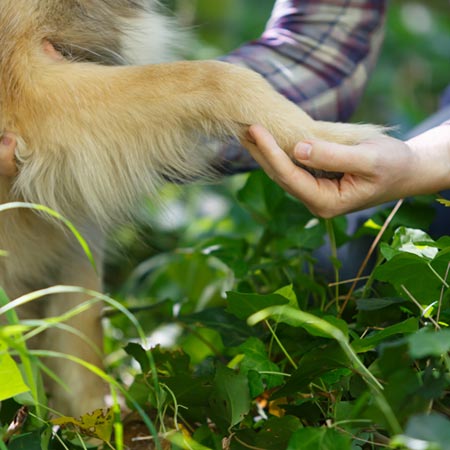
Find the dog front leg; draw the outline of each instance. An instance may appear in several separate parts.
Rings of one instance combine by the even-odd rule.
[[[194,61],[135,67],[107,67],[83,63],[51,63],[32,74],[34,83],[26,92],[28,97],[12,101],[10,106],[18,109],[14,116],[22,121],[16,128],[25,145],[18,152],[22,165],[14,187],[26,200],[45,204],[71,217],[77,217],[80,213],[89,214],[103,225],[107,226],[131,211],[137,199],[144,193],[154,193],[166,178],[190,180],[208,172],[208,162],[212,156],[201,144],[201,136],[224,138],[234,136],[245,142],[248,125],[261,124],[271,132],[285,151],[290,153],[297,142],[306,139],[324,139],[344,143],[353,143],[380,135],[379,129],[372,126],[327,123],[315,121],[299,108],[278,93],[257,73],[229,64],[213,61]]]

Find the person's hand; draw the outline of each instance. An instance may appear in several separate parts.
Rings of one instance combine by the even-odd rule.
[[[277,144],[269,132],[259,125],[252,125],[248,131],[255,144],[247,144],[248,150],[269,176],[288,192],[300,200],[316,215],[328,218],[407,196],[432,193],[450,187],[450,126],[444,125],[428,131],[406,143],[388,136],[372,141],[368,141],[358,145],[350,146],[321,141],[315,141],[299,143],[294,150],[294,157],[305,166],[345,174],[339,179],[316,178],[308,172],[294,164],[290,158]]]
[[[12,177],[16,175],[17,171],[17,167],[15,159],[16,138],[13,134],[9,133],[5,133],[1,138],[0,143],[0,176],[8,177]]]

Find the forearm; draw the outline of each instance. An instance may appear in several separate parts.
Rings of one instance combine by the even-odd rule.
[[[410,169],[410,182],[406,187],[406,195],[416,195],[434,193],[450,188],[450,120],[440,126],[431,129],[411,139],[406,142],[412,151],[413,159],[413,163]]]

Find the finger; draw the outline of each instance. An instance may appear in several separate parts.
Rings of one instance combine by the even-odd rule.
[[[291,181],[292,176],[298,167],[294,165],[290,158],[278,145],[274,138],[266,129],[259,125],[254,125],[249,128],[249,133],[254,143],[255,144],[250,143],[246,145],[252,155],[255,159],[272,179],[275,179],[279,182],[285,180]]]
[[[323,196],[324,186],[327,191],[330,190],[330,197],[325,196],[327,199],[334,195],[335,186],[331,183],[325,183],[331,180],[318,180],[308,172],[294,164],[288,155],[280,148],[271,134],[265,129],[258,125],[250,127],[249,132],[256,144],[247,146],[252,155],[269,176],[288,192],[308,205],[314,203],[319,194]]]
[[[5,133],[2,137],[0,141],[0,176],[12,177],[16,175],[17,171],[17,167],[15,159],[16,139],[14,135],[10,133]]]
[[[248,147],[253,156],[270,176],[287,191],[300,200],[315,214],[327,218],[331,217],[362,207],[358,194],[358,190],[355,190],[355,181],[363,177],[355,177],[351,174],[345,175],[342,180],[321,178],[317,179],[305,170],[295,165],[278,145],[272,135],[261,126],[251,126],[249,131],[255,144],[250,144]]]
[[[324,141],[313,140],[308,142],[299,142],[294,149],[293,156],[301,163],[311,168],[320,169],[327,171],[349,173],[363,175],[368,175],[373,173],[374,167],[375,155],[373,151],[373,147],[370,143],[355,145],[345,145]]]

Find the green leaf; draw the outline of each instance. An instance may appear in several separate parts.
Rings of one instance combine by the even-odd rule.
[[[24,392],[28,392],[30,389],[25,383],[21,373],[16,363],[13,359],[7,352],[7,348],[4,344],[0,343],[0,380],[2,380],[0,384],[0,401],[6,400]]]
[[[426,233],[420,229],[416,229],[403,227],[400,227],[395,231],[391,246],[391,248],[400,253],[402,252],[411,253],[431,260],[437,255],[438,250],[435,246],[434,240]]]
[[[304,228],[313,217],[307,208],[302,204],[284,194],[284,196],[280,202],[270,209],[271,213],[271,219],[268,226],[272,232],[278,236],[284,236],[291,230],[294,232],[298,230],[300,232],[298,236],[299,243],[309,234],[311,238],[311,233],[303,233]],[[321,234],[323,238],[323,232]],[[319,227],[319,232],[321,232]]]
[[[280,368],[273,362],[269,358],[264,343],[260,340],[256,338],[250,338],[235,350],[244,356],[239,366],[241,374],[249,374],[249,386],[252,399],[262,394],[267,389],[271,389],[280,385],[283,381],[283,376],[275,374],[280,372]],[[272,372],[270,374],[260,372]]]
[[[146,373],[150,371],[150,364],[148,356],[146,351],[140,344],[130,342],[124,349],[126,353],[133,357],[140,365],[143,373]]]
[[[190,361],[189,356],[180,350],[171,350],[165,349],[160,346],[156,346],[150,350],[152,357],[159,372],[163,374],[170,375],[174,375],[182,373],[188,373],[189,371]]]
[[[352,347],[355,352],[359,353],[366,352],[373,349],[382,342],[391,337],[400,334],[408,334],[415,333],[418,329],[418,318],[410,318],[404,321],[388,327],[383,330],[374,332],[374,333],[362,339],[355,339],[352,343]]]
[[[90,413],[84,414],[78,419],[71,417],[59,417],[50,421],[55,425],[66,427],[73,428],[83,435],[95,437],[105,442],[110,442],[113,430],[114,414],[113,409],[102,410],[104,409],[98,409]]]
[[[436,246],[441,249],[449,248],[450,246],[450,236],[441,236],[436,242]]]
[[[444,416],[436,413],[432,413],[428,415],[423,414],[414,416],[409,420],[403,435],[394,437],[391,444],[397,446],[406,445],[408,449],[433,450],[450,450],[450,421]]]
[[[253,314],[261,310],[271,306],[286,305],[289,303],[289,299],[277,293],[265,295],[240,293],[236,292],[228,292],[227,294],[228,306],[227,311],[240,319],[244,320]]]
[[[204,360],[209,357],[217,356],[222,353],[224,346],[221,336],[216,330],[208,328],[198,328],[195,333],[189,334],[180,339],[180,345],[183,350],[189,357],[193,365],[201,363]]]
[[[196,407],[206,407],[211,394],[211,380],[206,377],[196,377],[191,374],[182,373],[168,378],[162,377],[159,378],[160,382],[168,386],[173,393],[179,404],[185,405],[189,405],[189,409]],[[185,416],[186,412],[182,414]]]
[[[237,447],[238,449],[253,448],[268,450],[275,450],[286,449],[289,442],[290,438],[294,432],[301,428],[301,421],[296,417],[287,415],[283,417],[272,417],[264,422],[261,428],[256,431],[247,428],[236,432],[236,436],[242,444],[243,441],[246,445]],[[231,448],[235,448],[233,445]]]
[[[200,444],[190,437],[185,434],[180,432],[171,433],[167,436],[167,440],[178,447],[175,448],[194,450],[211,450],[211,449]]]
[[[253,325],[263,320],[270,318],[277,321],[289,324],[294,327],[301,327],[307,330],[310,334],[335,339],[339,344],[354,367],[358,369],[361,375],[369,386],[377,392],[377,399],[384,403],[385,401],[381,393],[382,388],[380,384],[362,363],[349,344],[347,335],[339,328],[323,319],[306,312],[287,306],[272,306],[256,313],[248,319],[249,324]],[[395,422],[393,417],[389,418]],[[397,423],[394,427],[397,428]]]
[[[223,262],[229,267],[231,268],[237,277],[244,277],[248,270],[248,265],[245,258],[248,248],[248,242],[244,239],[236,239],[224,236],[218,236],[201,244],[201,252],[206,255],[213,256]]]
[[[332,342],[325,345],[321,345],[304,355],[300,360],[298,364],[298,369],[294,371],[288,379],[285,385],[274,394],[274,398],[280,398],[296,394],[300,392],[309,392],[309,385],[323,375],[338,368],[347,367],[349,364],[345,353],[337,343]]]
[[[297,297],[293,288],[293,284],[291,284],[278,289],[274,294],[278,294],[287,299],[289,302],[288,304],[292,307],[296,308],[298,305],[297,301]]]
[[[210,412],[212,420],[224,431],[227,432],[232,427],[241,422],[250,409],[251,403],[247,376],[236,372],[220,364],[217,368],[213,389],[210,400],[211,411]]]
[[[446,254],[439,258],[440,254],[435,259],[432,263],[431,268],[428,259],[409,253],[402,253],[394,256],[384,264],[375,269],[374,274],[375,278],[381,281],[388,282],[395,286],[398,291],[402,296],[406,295],[401,286],[403,285],[409,290],[416,300],[423,304],[428,304],[434,301],[439,297],[442,286],[442,281],[436,274],[437,272],[442,279],[445,275],[446,266],[443,260]],[[446,259],[448,261],[448,255]]]
[[[281,202],[285,195],[284,191],[272,181],[268,177],[263,171],[254,171],[248,178],[247,182],[243,188],[238,192],[237,196],[238,200],[258,218],[263,221],[267,221],[271,219],[272,215],[271,213],[278,205]]]
[[[403,298],[393,297],[395,298],[375,298],[359,299],[356,301],[357,309],[360,311],[374,311],[386,308],[395,305],[401,304],[407,301]]]
[[[254,171],[248,178],[246,185],[237,194],[238,199],[258,220],[266,225],[273,234],[280,235],[285,234],[289,229],[302,227],[307,224],[313,216],[304,205],[289,196],[262,171]]]
[[[308,427],[295,431],[291,438],[287,450],[349,450],[351,445],[350,436],[342,434],[333,429],[321,428],[314,428]]]
[[[250,337],[256,335],[256,330],[250,327],[243,321],[239,319],[234,315],[228,313],[222,308],[209,308],[199,312],[178,317],[179,322],[191,325],[197,327],[201,325],[207,328],[213,329],[220,333],[223,342],[226,342],[227,346],[231,347],[240,345]]]
[[[8,444],[8,450],[42,450],[41,443],[41,435],[38,430],[32,432],[24,433],[18,436],[13,437]]]
[[[409,349],[409,353],[412,358],[418,359],[433,356],[439,357],[450,352],[450,329],[444,329],[437,331],[433,331],[427,328],[423,328],[418,332],[408,337]]]
[[[290,238],[291,242],[302,249],[314,250],[322,246],[325,242],[326,228],[324,221],[316,218],[312,218],[304,225],[299,223],[299,226],[291,228],[287,237]]]
[[[147,378],[144,374],[138,374],[134,377],[133,381],[128,389],[128,394],[132,397],[133,401],[143,407],[149,402],[149,398],[151,393],[151,389],[152,385],[149,382]],[[127,398],[127,404],[130,409],[132,408],[132,404]]]
[[[286,305],[277,306],[270,306],[262,311],[257,310],[253,316],[249,317],[248,322],[253,325],[264,318],[269,317],[278,322],[282,322],[295,327],[301,327],[308,331],[311,335],[316,336],[336,339],[339,343],[347,343],[348,339],[347,328],[345,322],[334,317],[330,317],[322,318],[290,306]],[[345,328],[342,331],[341,327]]]

